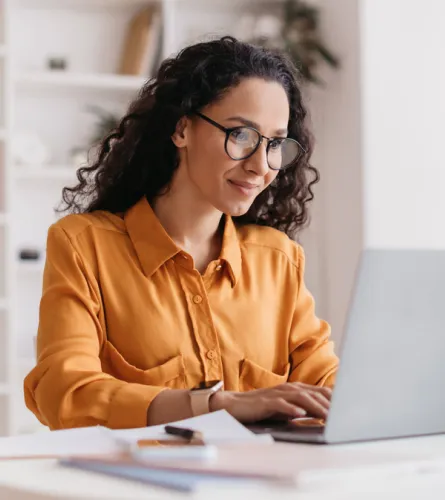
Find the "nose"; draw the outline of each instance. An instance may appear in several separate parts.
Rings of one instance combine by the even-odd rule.
[[[253,155],[246,160],[245,166],[246,170],[256,174],[256,175],[264,177],[269,171],[269,167],[267,157],[267,145],[266,141],[263,141]]]

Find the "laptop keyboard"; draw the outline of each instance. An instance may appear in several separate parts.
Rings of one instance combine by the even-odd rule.
[[[247,426],[251,431],[258,434],[265,433],[281,432],[284,433],[295,433],[295,432],[307,434],[323,434],[325,427],[323,421],[318,419],[295,419],[297,420],[282,422],[284,421],[270,420],[264,420]]]

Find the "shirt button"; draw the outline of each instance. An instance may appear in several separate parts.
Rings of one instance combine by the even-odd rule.
[[[196,304],[200,304],[202,301],[203,300],[201,296],[199,295],[195,295],[193,298],[193,302]]]
[[[216,356],[216,352],[213,350],[209,350],[207,353],[207,358],[211,360],[215,358]]]

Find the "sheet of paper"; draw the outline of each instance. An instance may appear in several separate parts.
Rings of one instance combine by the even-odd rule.
[[[164,433],[164,425],[126,430],[111,430],[99,426],[48,432],[43,431],[33,434],[0,438],[0,459],[11,458],[82,456],[104,454],[110,454],[122,451],[122,446],[133,442],[139,439],[167,439],[171,437]],[[270,436],[257,436],[243,426],[227,412],[221,411],[173,423],[173,425],[182,426],[203,432],[205,440],[210,443],[217,443],[272,442]]]
[[[59,457],[77,455],[86,455],[118,452],[121,449],[118,443],[113,438],[108,429],[99,426],[49,432],[43,431],[33,434],[24,435],[0,438],[0,459],[11,458],[54,457]]]
[[[268,435],[256,435],[241,424],[225,410],[219,411],[180,421],[172,424],[178,427],[189,428],[202,433],[204,441],[209,444],[268,443],[272,443],[273,439]],[[116,430],[110,431],[116,438],[125,442],[130,443],[140,439],[167,439],[171,437],[164,433],[164,425],[150,427],[126,430]],[[176,439],[172,435],[171,439]]]

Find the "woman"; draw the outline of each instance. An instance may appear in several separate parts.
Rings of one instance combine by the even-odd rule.
[[[329,338],[329,326],[315,316],[313,299],[305,287],[303,249],[289,238],[306,222],[312,184],[318,180],[318,173],[309,163],[312,147],[294,67],[284,56],[225,37],[220,40],[190,46],[162,64],[155,79],[147,83],[118,128],[103,144],[96,164],[80,169],[78,186],[64,189],[64,200],[72,213],[49,228],[38,338],[38,363],[25,380],[25,397],[28,408],[50,429],[95,425],[124,428],[164,423],[223,408],[244,423],[271,417],[326,416],[338,361]],[[189,390],[199,385],[210,386],[210,390]]]

